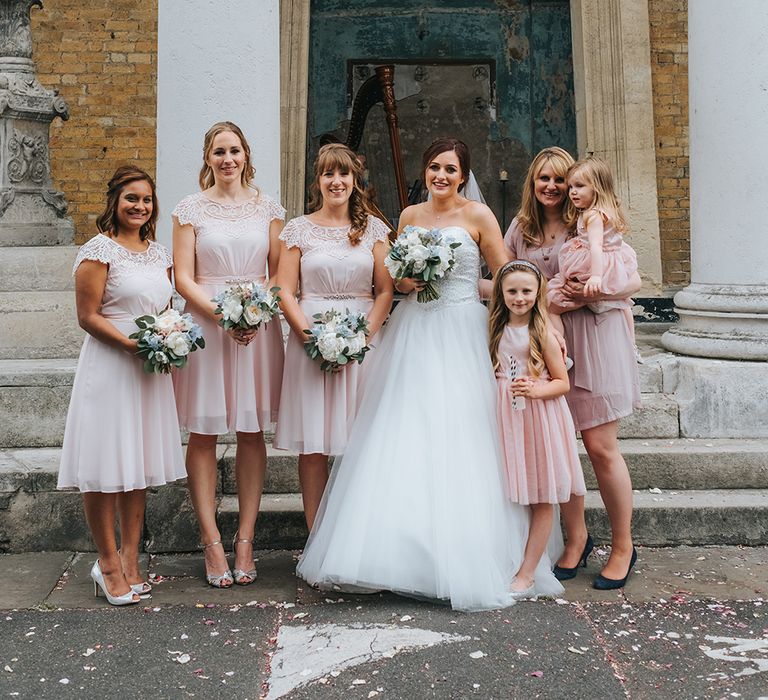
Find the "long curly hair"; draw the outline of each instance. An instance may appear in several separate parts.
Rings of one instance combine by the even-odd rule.
[[[314,164],[314,177],[310,187],[310,199],[308,207],[310,212],[318,211],[322,206],[323,200],[319,182],[323,173],[339,170],[343,174],[350,173],[353,177],[353,189],[348,201],[349,214],[351,222],[349,234],[349,240],[352,245],[357,245],[363,237],[367,228],[369,215],[375,215],[364,182],[364,169],[355,153],[344,144],[336,143],[330,143],[321,147]]]
[[[502,287],[504,279],[513,272],[524,272],[536,280],[538,287],[536,300],[532,308],[529,323],[530,351],[528,363],[529,374],[536,379],[546,370],[544,351],[549,331],[546,294],[547,285],[546,279],[534,265],[526,261],[510,261],[500,268],[494,277],[491,297],[489,305],[489,320],[488,327],[490,356],[495,370],[499,367],[498,349],[504,329],[508,322],[510,312],[505,303]]]
[[[245,156],[244,168],[241,173],[241,182],[243,186],[256,189],[252,184],[255,173],[251,158],[251,149],[241,129],[231,121],[222,121],[214,124],[205,134],[203,148],[203,163],[199,175],[199,185],[202,190],[207,190],[215,184],[215,180],[212,168],[208,165],[208,160],[211,154],[215,137],[224,132],[231,132],[240,140]]]
[[[544,220],[543,207],[536,197],[535,192],[536,179],[545,165],[550,165],[556,176],[565,179],[570,167],[575,163],[570,154],[562,148],[554,146],[541,150],[531,162],[525,176],[522,191],[521,204],[516,216],[522,232],[523,241],[527,247],[538,248],[544,243],[543,224]],[[563,204],[563,222],[566,223],[565,215],[569,199],[566,191]]]
[[[621,233],[627,233],[629,229],[628,223],[619,197],[615,189],[613,175],[607,162],[595,156],[590,156],[574,163],[569,169],[567,175],[568,181],[577,176],[582,178],[595,191],[595,198],[588,208],[600,211],[610,220],[617,231]],[[580,211],[569,200],[566,212],[566,222],[569,228],[575,228]]]
[[[110,233],[118,236],[117,204],[123,189],[132,182],[145,181],[150,185],[152,196],[152,211],[150,217],[140,228],[140,240],[155,240],[156,223],[159,213],[159,208],[154,180],[148,173],[137,166],[132,164],[127,164],[118,167],[108,182],[105,209],[96,220],[97,229],[103,233]]]

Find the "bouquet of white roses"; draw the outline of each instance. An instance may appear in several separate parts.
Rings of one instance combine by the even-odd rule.
[[[420,227],[410,225],[405,227],[388,253],[385,264],[393,279],[397,282],[405,278],[412,278],[425,281],[426,285],[417,295],[417,301],[422,302],[434,301],[440,296],[433,283],[444,276],[455,263],[454,250],[462,244],[453,240],[438,229],[430,230]]]
[[[201,327],[194,322],[190,314],[181,314],[172,308],[155,315],[147,315],[136,318],[135,322],[139,329],[128,337],[138,341],[137,355],[144,359],[144,370],[149,373],[170,373],[173,368],[181,368],[186,364],[189,353],[205,346]]]
[[[212,299],[217,305],[215,313],[222,315],[219,323],[226,331],[233,328],[248,329],[257,329],[263,324],[267,323],[277,313],[280,300],[278,294],[280,287],[274,287],[268,290],[261,284],[254,282],[238,282]]]
[[[312,316],[315,320],[312,329],[304,331],[309,337],[303,346],[311,359],[321,359],[321,370],[331,372],[350,362],[356,361],[362,364],[365,354],[370,348],[367,344],[368,322],[366,316],[361,312],[352,313],[347,309],[344,313],[334,309]]]

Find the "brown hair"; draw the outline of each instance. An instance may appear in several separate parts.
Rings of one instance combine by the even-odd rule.
[[[516,260],[507,263],[498,270],[494,278],[489,307],[489,350],[494,369],[499,367],[498,349],[504,329],[508,322],[510,312],[505,303],[502,287],[504,278],[515,271],[524,272],[536,278],[538,283],[537,298],[532,308],[529,322],[530,352],[528,363],[529,374],[534,378],[539,377],[546,368],[544,352],[549,330],[546,294],[547,284],[546,279],[534,264],[524,261]]]
[[[250,147],[241,129],[231,121],[222,121],[214,124],[205,134],[203,148],[203,165],[199,174],[199,183],[201,190],[207,190],[215,184],[213,171],[208,162],[213,146],[214,138],[224,132],[231,132],[240,140],[245,156],[244,168],[241,173],[241,184],[246,187],[252,187],[251,182],[255,174],[255,170],[252,164]]]
[[[103,233],[110,233],[114,236],[118,235],[117,204],[123,189],[132,182],[145,181],[150,185],[152,196],[152,211],[147,222],[140,227],[140,240],[154,240],[159,208],[154,180],[149,174],[134,164],[127,164],[118,167],[109,181],[107,187],[106,207],[96,220],[97,229]]]
[[[554,146],[541,150],[534,158],[530,164],[523,183],[521,204],[516,217],[521,230],[524,244],[529,247],[538,248],[544,243],[542,206],[535,195],[535,182],[542,168],[547,164],[551,166],[557,176],[566,178],[569,168],[573,165],[574,161],[570,154],[562,148]],[[566,223],[566,211],[568,204],[568,195],[565,191],[563,205],[563,223]]]
[[[439,155],[445,152],[450,151],[456,152],[461,170],[462,181],[458,189],[460,193],[466,184],[470,171],[470,153],[466,144],[462,141],[458,139],[450,137],[441,137],[434,140],[424,152],[422,160],[422,173],[426,171],[430,163]]]
[[[580,174],[594,190],[595,198],[588,208],[596,210],[605,216],[613,225],[618,232],[627,233],[629,226],[620,199],[615,189],[613,177],[609,165],[603,160],[593,155],[574,163],[567,172],[567,180]],[[568,226],[575,227],[580,211],[570,201],[566,214]]]
[[[321,175],[326,172],[338,170],[343,173],[351,173],[353,177],[353,189],[348,202],[349,215],[351,220],[349,238],[351,245],[357,245],[364,235],[368,225],[368,215],[375,215],[370,203],[369,196],[366,191],[363,177],[364,170],[359,160],[353,151],[343,144],[337,143],[331,143],[321,147],[314,164],[314,179],[310,186],[310,194],[309,211],[314,212],[321,208],[323,201],[319,183]]]

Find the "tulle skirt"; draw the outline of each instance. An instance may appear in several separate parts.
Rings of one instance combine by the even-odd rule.
[[[366,378],[363,397],[344,455],[337,459],[316,522],[296,571],[302,578],[323,588],[389,590],[414,597],[445,600],[458,610],[498,609],[511,604],[508,587],[523,558],[529,517],[526,508],[510,503],[505,495],[496,420],[495,384],[486,342],[487,310],[476,302],[436,307],[407,299],[393,313]],[[536,573],[537,593],[556,595],[563,590],[550,571],[549,557],[544,557]]]

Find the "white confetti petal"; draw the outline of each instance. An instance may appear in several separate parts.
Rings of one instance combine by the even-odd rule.
[[[70,680],[67,678],[63,678],[59,680],[59,683],[63,685],[66,685],[70,683]]]
[[[473,659],[479,659],[487,656],[487,653],[486,653],[482,651],[478,650],[469,654],[469,657]]]
[[[9,665],[5,665],[4,668],[5,671],[12,674],[13,670]]]
[[[400,619],[401,622],[406,622],[414,619],[413,618],[413,617],[409,615],[403,615]]]
[[[581,655],[583,655],[585,652],[582,650],[572,646],[569,646],[567,649],[569,652]]]
[[[181,664],[185,664],[189,662],[191,659],[190,655],[186,653],[180,655],[174,659],[177,662]]]
[[[367,681],[363,679],[356,679],[352,681],[352,685],[356,685],[355,686],[359,685],[363,685],[367,683]]]

